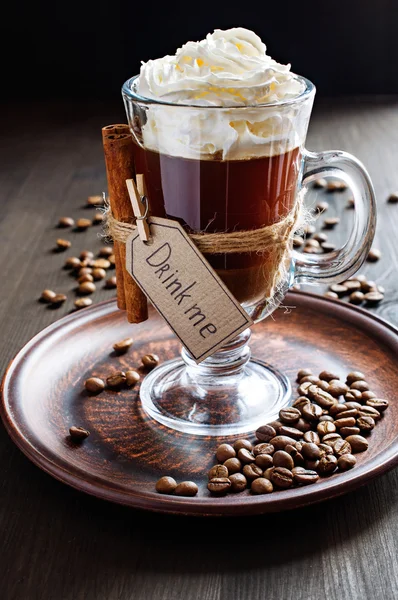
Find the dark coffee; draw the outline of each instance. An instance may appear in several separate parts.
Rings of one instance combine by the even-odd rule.
[[[166,216],[177,219],[190,231],[216,232],[249,230],[273,224],[288,214],[294,204],[301,161],[300,149],[296,148],[281,155],[243,160],[198,160],[171,156],[143,149],[136,144],[135,149],[136,172],[144,174],[150,202],[151,213],[157,216]],[[268,258],[267,253],[260,255],[253,253],[227,254],[206,256],[234,295],[242,304],[253,304],[268,295],[264,277]]]

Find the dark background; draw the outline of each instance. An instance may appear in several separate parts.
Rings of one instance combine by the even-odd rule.
[[[2,19],[2,100],[41,100],[51,98],[96,98],[100,100],[119,99],[121,83],[139,71],[140,61],[171,54],[186,41],[202,39],[208,32],[240,25],[254,30],[266,44],[270,55],[281,62],[291,62],[294,71],[311,79],[316,83],[319,95],[378,94],[398,93],[398,46],[397,42],[398,4],[395,0],[339,0],[327,3],[314,0],[210,1],[154,2],[150,0],[99,0],[95,2],[82,0],[56,1],[51,2],[16,2],[8,9],[10,14]]]

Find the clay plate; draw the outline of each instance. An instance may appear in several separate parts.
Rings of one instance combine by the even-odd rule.
[[[149,321],[139,325],[129,325],[112,300],[70,315],[56,322],[33,338],[12,361],[3,380],[2,417],[7,430],[18,447],[38,466],[56,478],[80,490],[100,498],[139,508],[171,513],[202,515],[248,515],[289,509],[328,499],[353,490],[398,464],[398,403],[393,402],[398,386],[398,330],[366,311],[340,302],[301,292],[290,292],[285,301],[286,308],[279,309],[272,317],[253,327],[252,346],[253,355],[287,372],[295,389],[295,374],[300,367],[311,367],[316,373],[325,368],[344,376],[352,369],[364,371],[373,391],[392,402],[389,409],[370,437],[369,451],[358,455],[358,464],[352,471],[331,476],[312,486],[277,492],[264,496],[252,496],[250,492],[218,498],[211,497],[207,489],[206,471],[215,463],[214,452],[219,440],[191,436],[175,432],[154,422],[142,413],[137,390],[105,391],[97,396],[88,396],[82,383],[89,376],[105,377],[117,370],[137,367],[143,354],[150,352],[158,354],[162,361],[178,355],[180,344],[159,316],[152,310]],[[199,489],[198,497],[188,498],[160,495],[154,491],[155,482],[163,474],[170,474],[179,481],[189,479],[197,482]],[[91,430],[91,436],[79,445],[72,443],[67,436],[70,425],[79,425]],[[127,355],[116,357],[112,350],[113,343],[130,335],[135,339],[134,346]]]

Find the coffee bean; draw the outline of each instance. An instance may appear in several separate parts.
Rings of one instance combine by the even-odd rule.
[[[108,262],[109,260],[111,267],[109,268],[114,268],[115,266],[115,256],[113,253],[112,255],[108,257]]]
[[[94,283],[88,281],[83,283],[81,283],[78,287],[76,292],[80,295],[86,295],[91,294],[96,291],[96,287]]]
[[[117,283],[116,276],[113,276],[106,280],[104,287],[107,289],[113,289],[117,287]]]
[[[365,381],[360,380],[352,383],[350,387],[351,390],[357,390],[360,392],[368,391],[369,390],[369,386],[367,382]]]
[[[126,385],[130,387],[134,386],[135,385],[139,382],[140,378],[140,377],[139,373],[135,370],[129,370],[125,372],[126,378]]]
[[[304,240],[302,237],[295,235],[293,238],[293,247],[296,248],[303,246],[304,242]]]
[[[369,390],[368,391],[362,392],[361,395],[361,399],[364,403],[365,402],[368,400],[370,400],[377,397],[375,393]]]
[[[319,418],[319,422],[323,422],[325,421],[332,422],[333,424],[334,420],[333,417],[329,415],[325,414],[327,415],[323,415]]]
[[[231,487],[231,481],[226,477],[221,477],[217,478],[214,478],[210,480],[207,486],[208,490],[213,494],[218,495],[222,495],[227,493]]]
[[[319,480],[319,476],[316,471],[303,469],[302,470],[293,472],[294,482],[298,485],[307,485],[315,483]]]
[[[146,370],[150,370],[157,366],[159,363],[159,357],[155,354],[148,354],[143,356],[142,355],[141,361]]]
[[[88,267],[82,267],[84,268],[80,268],[77,273],[77,277],[79,278],[85,275],[91,275],[92,273],[92,268]]]
[[[252,480],[259,477],[263,475],[263,471],[258,465],[254,464],[245,464],[243,468],[243,473],[245,477],[249,480]]]
[[[358,411],[358,416],[370,416],[376,421],[380,420],[381,416],[381,413],[376,409],[370,406],[366,405],[363,406],[362,405]]]
[[[362,281],[361,282],[361,291],[365,293],[373,292],[377,292],[378,288],[375,281],[366,279]]]
[[[103,206],[104,204],[104,200],[102,196],[96,195],[94,196],[89,196],[87,200],[87,204],[90,206]]]
[[[81,284],[87,282],[93,282],[94,280],[93,276],[90,274],[85,274],[79,277],[78,278],[78,283]]]
[[[325,242],[321,244],[321,247],[324,253],[328,253],[332,252],[336,249],[336,245],[329,242]],[[325,294],[325,296],[327,295],[330,297],[334,297],[329,295],[333,294],[333,292],[329,292]],[[336,293],[336,297],[338,297],[337,295]]]
[[[279,431],[280,435],[282,435],[290,437],[296,440],[300,440],[303,436],[303,432],[302,431],[292,427],[286,426],[282,426]]]
[[[75,257],[70,257],[65,261],[64,266],[67,269],[75,269],[80,267],[81,262],[79,258]]]
[[[237,453],[241,448],[245,448],[250,451],[254,450],[253,449],[253,446],[249,440],[245,439],[239,439],[234,442],[233,447]]]
[[[375,248],[371,248],[371,249],[368,254],[366,260],[369,262],[377,262],[381,257],[381,251]]]
[[[330,474],[334,472],[336,470],[337,466],[337,459],[335,456],[331,455],[324,455],[319,461],[317,468],[318,473],[324,475]]]
[[[369,442],[363,437],[364,436],[358,435],[347,436],[346,441],[351,445],[352,451],[352,453],[355,453],[362,452],[368,449]]]
[[[326,229],[332,229],[341,222],[339,217],[331,217],[323,220],[323,228]]]
[[[320,456],[320,452],[318,447],[315,443],[309,442],[305,442],[302,447],[301,452],[303,456],[306,460],[318,460]]]
[[[94,259],[92,266],[96,269],[102,269],[106,270],[110,268],[111,264],[109,260],[104,258],[99,258],[95,260]]]
[[[251,492],[254,494],[258,495],[270,493],[273,491],[273,486],[271,482],[266,478],[261,477],[254,480],[251,484]]]
[[[293,404],[293,407],[298,409],[302,415],[302,410],[304,406],[310,403],[310,401],[308,397],[304,396],[300,396]]]
[[[256,430],[255,434],[258,440],[262,442],[269,442],[276,434],[277,433],[274,427],[270,425],[265,425],[260,427]]]
[[[242,462],[246,464],[250,463],[254,463],[255,459],[254,455],[249,451],[245,448],[241,448],[238,452],[238,457]]]
[[[297,374],[297,379],[298,383],[303,377],[313,375],[312,370],[308,368],[303,368],[305,369],[300,369]]]
[[[337,428],[339,429],[343,427],[350,427],[355,426],[356,421],[354,417],[350,417],[340,418],[340,414],[339,417],[334,423]]]
[[[321,188],[326,188],[328,183],[326,179],[322,178],[318,179],[316,179],[313,183],[313,187],[318,189]]]
[[[198,492],[198,488],[196,484],[194,482],[190,481],[184,481],[177,485],[174,492],[176,496],[187,496],[191,497],[195,496]]]
[[[303,409],[302,413],[304,418],[309,421],[313,422],[317,422],[322,414],[322,408],[316,404],[308,404],[303,407]]]
[[[104,258],[108,258],[109,256],[113,254],[113,247],[109,246],[103,246],[105,247],[101,247],[98,253],[99,256]]]
[[[287,436],[280,435],[271,439],[270,442],[274,447],[277,450],[283,450],[286,445],[288,444],[295,445],[295,441],[294,439]]]
[[[113,347],[114,350],[117,355],[125,354],[133,344],[133,340],[130,336],[114,344]]]
[[[310,430],[312,428],[311,427],[310,423],[309,423],[302,418],[300,418],[295,425],[295,429],[297,429],[303,433],[304,433]]]
[[[276,420],[269,423],[268,422],[268,426],[272,427],[275,431],[278,436],[278,434],[279,430],[282,425],[282,423],[278,420]],[[261,439],[260,441],[262,441]]]
[[[309,431],[304,434],[304,441],[309,443],[318,444],[320,443],[320,439],[319,436],[316,432],[312,431]]]
[[[219,465],[221,464],[213,466],[209,471],[208,474],[208,479],[211,480],[215,478],[223,478],[228,477],[229,474],[228,469],[225,465]]]
[[[255,445],[253,449],[253,454],[256,456],[260,454],[268,454],[272,455],[274,453],[275,449],[273,445],[269,443],[262,443]]]
[[[74,301],[74,305],[77,309],[81,309],[89,306],[93,303],[92,299],[88,298],[79,298]]]
[[[234,474],[240,472],[242,468],[242,464],[240,460],[235,457],[231,457],[233,458],[228,458],[223,464],[228,470],[229,475]]]
[[[319,378],[313,375],[309,375],[302,378],[299,383],[300,383],[300,385],[306,382],[310,382],[310,383],[318,385],[320,381]]]
[[[362,399],[362,393],[358,390],[352,390],[350,389],[345,395],[345,397],[346,401],[350,402],[351,401],[358,401]]]
[[[55,306],[59,306],[64,303],[67,299],[67,296],[64,294],[56,294],[51,300],[51,304]]]
[[[317,386],[311,386],[308,391],[308,396],[323,408],[326,409],[330,408],[334,404],[338,401],[330,394],[326,391],[323,390]]]
[[[100,392],[105,389],[105,384],[103,380],[97,377],[92,377],[87,379],[84,383],[85,389],[89,392],[93,394],[96,394]]]
[[[351,453],[351,446],[349,442],[349,441],[341,439],[337,439],[333,445],[333,447],[332,445],[333,451],[336,456],[340,456],[344,454],[348,454]]]
[[[294,461],[291,455],[286,452],[282,450],[279,450],[274,454],[273,459],[273,466],[276,467],[283,467],[290,470],[294,467]],[[272,465],[267,465],[270,466]]]
[[[350,427],[342,427],[339,431],[341,435],[345,438],[351,435],[354,435],[362,433],[361,432],[360,428],[356,426],[352,426]]]
[[[104,269],[100,268],[94,268],[92,272],[92,276],[95,281],[99,281],[105,278],[106,276],[106,272]]]
[[[338,458],[338,468],[343,471],[349,470],[350,469],[354,467],[356,463],[356,458],[351,454],[344,454]]]
[[[57,250],[60,251],[64,251],[69,248],[71,247],[71,242],[68,240],[60,238],[59,237],[56,241]]]
[[[50,303],[56,295],[57,294],[53,291],[48,289],[44,289],[41,295],[41,300],[43,300],[45,302]]]
[[[373,418],[368,416],[362,416],[357,419],[356,423],[360,430],[364,432],[370,432],[375,426],[375,422]]]
[[[217,448],[216,453],[216,457],[217,459],[220,463],[224,463],[227,459],[236,457],[236,452],[230,444],[224,443]]]
[[[330,445],[332,448],[338,439],[341,439],[341,435],[337,433],[332,433],[325,435],[322,439],[322,443],[328,445]]]
[[[310,382],[306,382],[304,383],[299,385],[298,390],[299,395],[302,396],[307,396],[308,394],[308,390],[313,384]]]
[[[291,471],[285,468],[281,467],[277,467],[272,469],[273,470],[270,476],[271,481],[275,486],[279,488],[286,489],[292,486],[293,482],[293,475]]]
[[[269,480],[271,480],[271,476],[274,470],[274,467],[269,467],[271,468],[266,469],[263,474],[263,477]]]
[[[348,187],[348,186],[344,181],[340,180],[329,180],[327,184],[327,191],[330,192],[340,192],[345,191]]]
[[[398,191],[397,193],[393,193],[387,198],[387,202],[393,204],[394,204],[398,203]]]
[[[355,208],[355,199],[353,198],[348,198],[346,208],[351,209]]]
[[[125,372],[121,371],[117,372],[107,378],[106,380],[107,386],[111,388],[116,388],[114,389],[121,387],[126,381],[126,376]]]
[[[261,469],[265,470],[273,465],[273,458],[271,455],[267,454],[260,454],[256,456],[255,460],[255,464],[261,468]]]
[[[351,293],[349,297],[349,302],[355,305],[360,305],[364,300],[365,296],[361,291],[357,291],[352,293]]]
[[[96,225],[102,223],[104,219],[104,214],[99,212],[96,212],[93,218],[93,222],[92,220],[93,225]]]
[[[78,426],[72,426],[69,430],[70,437],[74,440],[77,441],[82,441],[82,440],[87,438],[90,434],[90,432],[82,427]]]
[[[321,457],[326,455],[333,454],[333,450],[332,446],[325,444],[322,443],[318,445],[318,449],[319,447]]]
[[[346,405],[342,403],[337,403],[330,407],[330,411],[329,411],[332,416],[336,417],[337,414],[346,410]]]
[[[247,481],[245,477],[242,473],[237,472],[229,476],[229,479],[231,483],[230,491],[236,493],[237,493],[241,492],[245,490],[247,486]]]
[[[360,281],[349,279],[351,280],[344,281],[343,284],[347,289],[351,292],[359,291],[361,289],[361,285]]]
[[[319,380],[318,385],[317,383],[318,388],[319,388],[324,391],[329,391],[329,383],[323,380]]]
[[[329,384],[328,393],[334,397],[337,398],[343,395],[349,391],[349,387],[345,384],[339,381],[340,382],[335,382],[332,380],[333,381]]]
[[[306,460],[304,463],[305,469],[310,470],[315,470],[317,469],[319,464],[319,460]]]
[[[385,411],[388,407],[389,406],[389,402],[385,399],[377,398],[373,398],[371,399],[366,401],[366,406],[373,408],[380,412],[381,412]]]
[[[59,219],[58,225],[61,229],[62,228],[72,227],[75,223],[74,219],[69,217],[63,217]]]
[[[165,494],[172,494],[175,490],[177,487],[177,483],[174,478],[173,478],[169,476],[162,476],[157,482],[155,488],[158,493]]]
[[[89,260],[93,259],[94,255],[95,254],[91,251],[87,250],[83,250],[80,254],[79,258],[82,261],[89,259]]]
[[[323,380],[328,382],[334,380],[339,380],[339,376],[334,373],[330,372],[325,370],[326,371],[322,371],[319,375],[319,379]]]
[[[92,221],[90,219],[82,218],[81,218],[76,221],[76,225],[77,229],[81,231],[85,230],[92,225]]]

